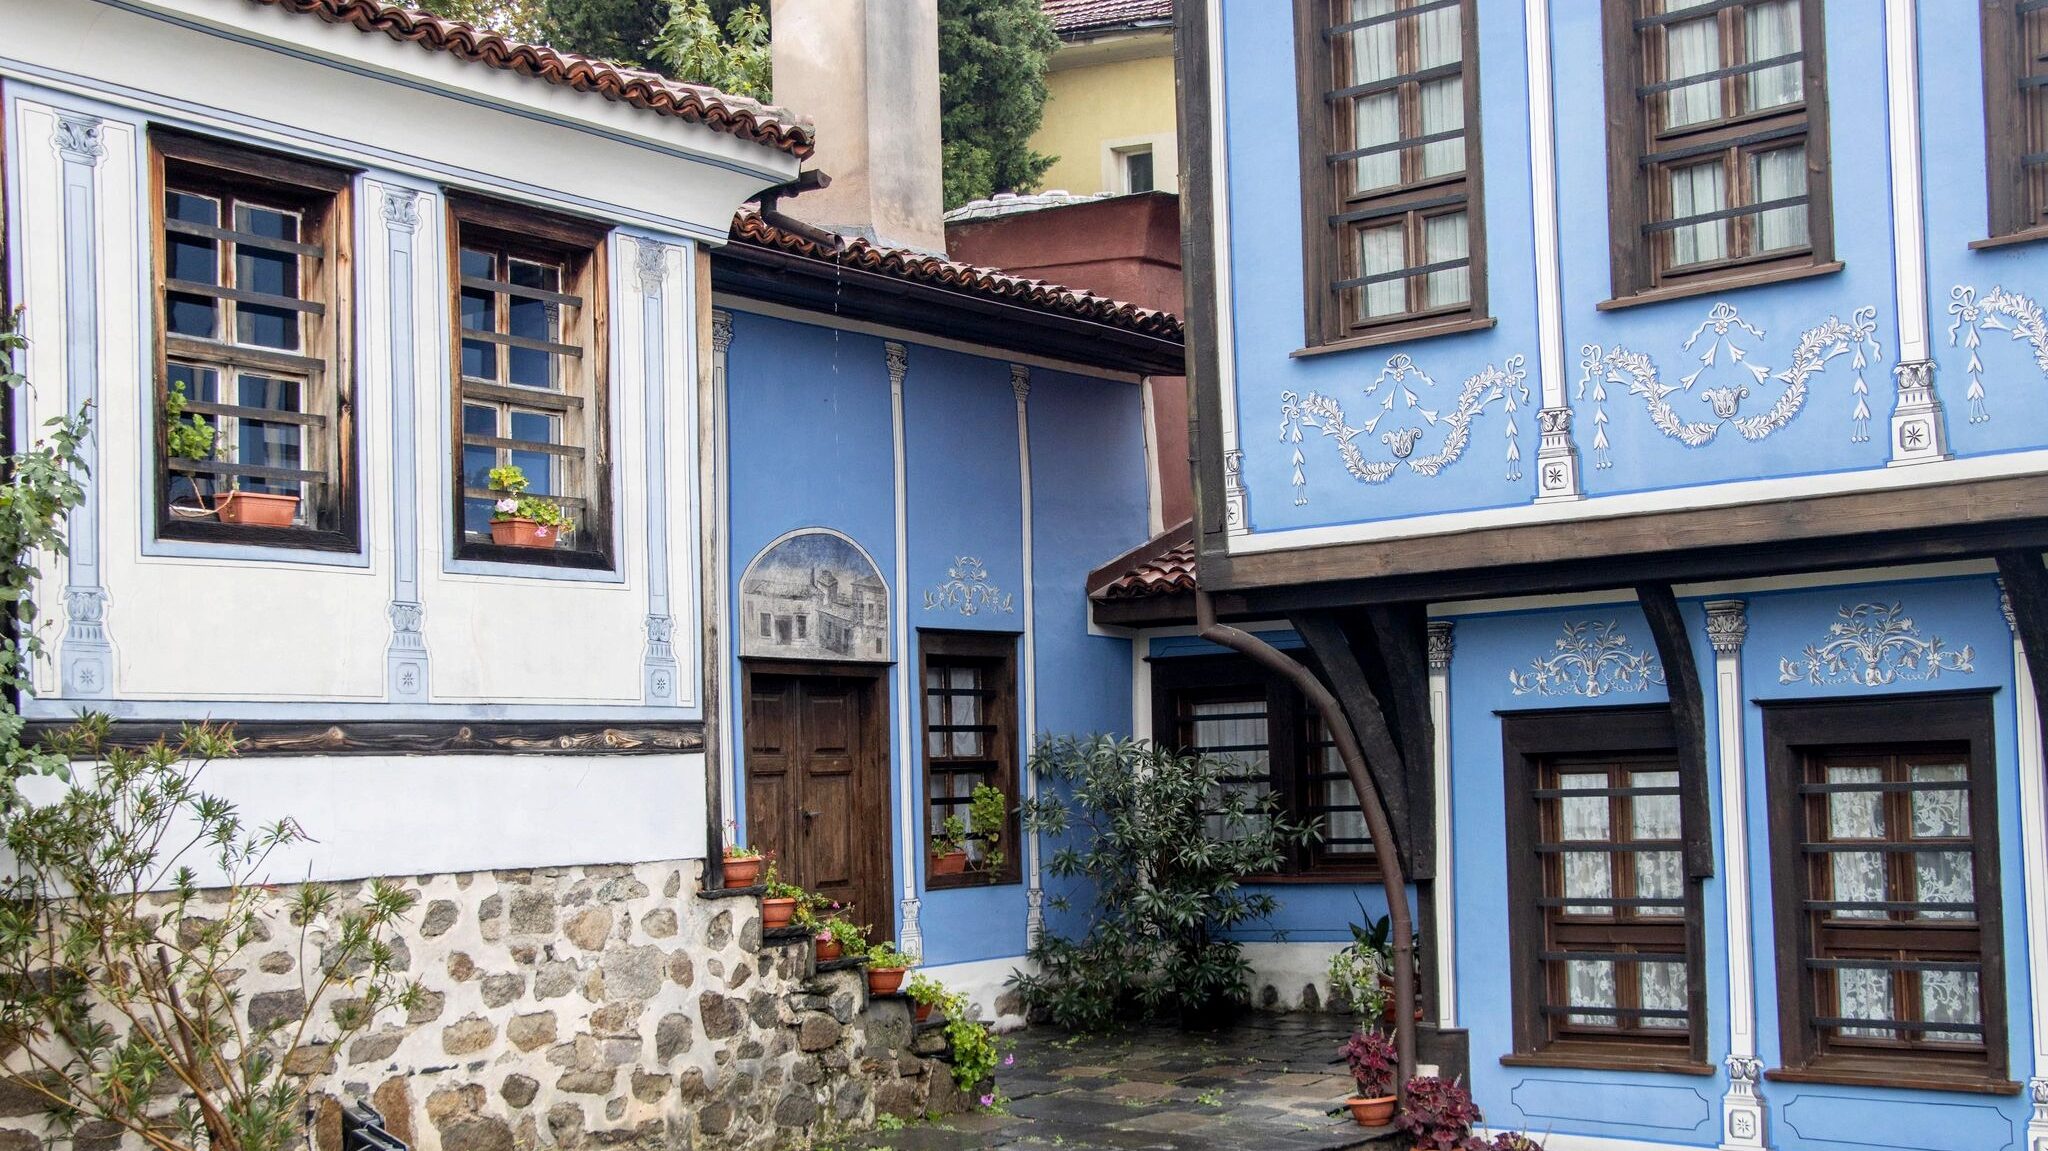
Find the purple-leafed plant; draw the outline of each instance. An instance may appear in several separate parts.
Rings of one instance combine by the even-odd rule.
[[[1482,1117],[1469,1091],[1461,1082],[1433,1077],[1416,1077],[1408,1082],[1406,1105],[1395,1121],[1399,1128],[1413,1137],[1415,1151],[1468,1151],[1472,1128]]]
[[[1357,1084],[1360,1097],[1381,1098],[1394,1094],[1394,1081],[1398,1065],[1398,1051],[1392,1039],[1378,1030],[1361,1030],[1354,1033],[1340,1050],[1339,1054],[1346,1061]]]

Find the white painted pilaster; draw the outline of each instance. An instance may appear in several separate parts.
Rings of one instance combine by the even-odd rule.
[[[1030,368],[1012,363],[1010,369],[1016,406],[1022,519],[1023,621],[1020,715],[1026,761],[1023,774],[1027,801],[1036,801],[1039,783],[1029,758],[1037,743],[1033,491],[1028,403],[1030,388]],[[1040,836],[1034,829],[1027,836],[1027,939],[1035,946],[1043,927],[1043,903]]]
[[[103,122],[95,116],[60,111],[52,144],[61,159],[64,296],[62,306],[67,415],[99,405],[100,333],[98,167],[106,155]],[[107,597],[101,567],[100,415],[96,412],[76,451],[86,464],[78,478],[82,497],[66,519],[66,627],[58,652],[63,696],[74,698],[106,698],[112,694],[114,659],[106,623]]]
[[[1916,0],[1885,0],[1885,25],[1890,167],[1899,335],[1899,362],[1894,370],[1896,384],[1890,446],[1892,466],[1949,460],[1942,409],[1933,387],[1934,366],[1930,351],[1919,106]]]
[[[1540,438],[1536,466],[1538,503],[1581,499],[1578,455],[1571,434],[1571,411],[1566,393],[1556,163],[1549,0],[1527,0],[1525,6],[1535,267],[1542,407],[1538,414]]]
[[[718,529],[711,559],[718,604],[733,593],[730,580],[731,517],[728,476],[728,380],[729,352],[733,337],[732,313],[722,310],[712,311],[712,384],[711,410],[714,465],[710,482]],[[726,688],[719,692],[719,754],[721,820],[729,825],[736,823],[739,780],[736,747],[741,735],[736,721],[733,624],[730,618],[722,618],[716,632],[718,666],[715,673]]]
[[[420,223],[420,195],[407,187],[387,186],[382,189],[382,213],[388,244],[389,321],[392,327],[388,343],[391,402],[393,475],[403,477],[417,476],[419,446],[415,365],[418,358],[414,332],[415,242]],[[393,595],[387,612],[392,628],[387,645],[387,698],[421,703],[428,699],[429,657],[423,634],[424,610],[420,588],[420,548],[417,499],[395,499],[392,514]]]
[[[1438,994],[1438,1025],[1445,1029],[1457,1028],[1456,947],[1456,911],[1453,865],[1454,826],[1451,787],[1449,673],[1454,648],[1453,621],[1437,620],[1428,623],[1428,693],[1433,732],[1433,768],[1435,827],[1435,862],[1434,903],[1437,913],[1435,958]]]
[[[1742,692],[1741,652],[1747,630],[1745,600],[1717,600],[1706,603],[1708,637],[1714,652],[1718,758],[1721,806],[1722,878],[1725,898],[1730,1044],[1728,1059],[1729,1085],[1722,1102],[1723,1124],[1720,1146],[1725,1151],[1756,1151],[1765,1147],[1765,1113],[1758,1090],[1763,1068],[1757,1053],[1757,1022],[1751,912],[1745,766],[1745,703]]]
[[[2042,719],[2036,699],[2033,678],[2016,628],[2009,597],[2001,590],[2001,604],[2013,636],[2017,732],[2015,753],[2020,772],[2021,819],[2029,981],[2033,1042],[2032,1066],[2029,1070],[2029,1092],[2032,1108],[2027,1130],[2027,1151],[2048,1151],[2048,784],[2044,784]]]
[[[922,955],[917,866],[921,836],[917,823],[918,796],[914,769],[917,747],[912,712],[913,689],[916,685],[909,628],[906,440],[903,384],[907,371],[907,346],[893,341],[883,344],[891,388],[895,546],[892,609],[896,632],[895,704],[898,729],[897,781],[902,895],[898,947],[907,954]]]

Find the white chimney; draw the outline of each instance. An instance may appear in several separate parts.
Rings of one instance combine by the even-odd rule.
[[[817,152],[809,163],[830,177],[830,186],[783,200],[778,209],[806,223],[888,245],[936,253],[944,251],[937,0],[772,0],[774,101],[809,118],[816,127]]]

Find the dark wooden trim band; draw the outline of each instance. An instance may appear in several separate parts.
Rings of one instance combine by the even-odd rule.
[[[617,724],[534,721],[244,721],[216,719],[233,727],[241,756],[499,754],[550,755],[614,754],[627,755],[676,754],[704,749],[704,724],[700,721]],[[134,749],[164,739],[175,741],[183,725],[209,719],[197,713],[188,720],[168,721],[117,720],[111,724],[110,743]],[[39,720],[28,723],[24,739],[40,742],[70,726],[66,722]]]

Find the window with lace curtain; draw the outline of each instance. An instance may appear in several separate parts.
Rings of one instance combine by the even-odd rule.
[[[1533,713],[1503,717],[1509,842],[1510,938],[1513,951],[1515,1050],[1504,1062],[1595,1067],[1622,1066],[1705,1073],[1699,888],[1683,870],[1687,835],[1669,709],[1632,707]]]
[[[1657,298],[1833,269],[1820,0],[1635,0],[1605,5],[1613,306],[1643,296]]]
[[[1974,247],[2017,239],[2048,237],[2048,0],[1985,0],[1979,5],[1982,25],[1987,143],[1987,174],[1989,198],[1989,237]]]
[[[1297,60],[1300,103],[1308,342],[1312,347],[1404,339],[1486,323],[1475,28],[1472,0],[1297,0]]]
[[[1317,843],[1287,849],[1279,875],[1349,881],[1377,874],[1372,845],[1355,790],[1325,726],[1293,685],[1236,656],[1163,658],[1153,664],[1156,737],[1183,753],[1217,756],[1236,763],[1230,786],[1256,797],[1272,796],[1289,820],[1318,822],[1323,835]],[[1212,816],[1210,833],[1226,835],[1225,820]]]
[[[1899,1076],[1975,1084],[2004,1074],[1995,792],[1989,761],[1988,711],[1982,696],[1900,703],[1893,714],[1860,729],[1838,710],[1771,711],[1767,720],[1774,822],[1773,834],[1786,1075],[1891,1083]]]

